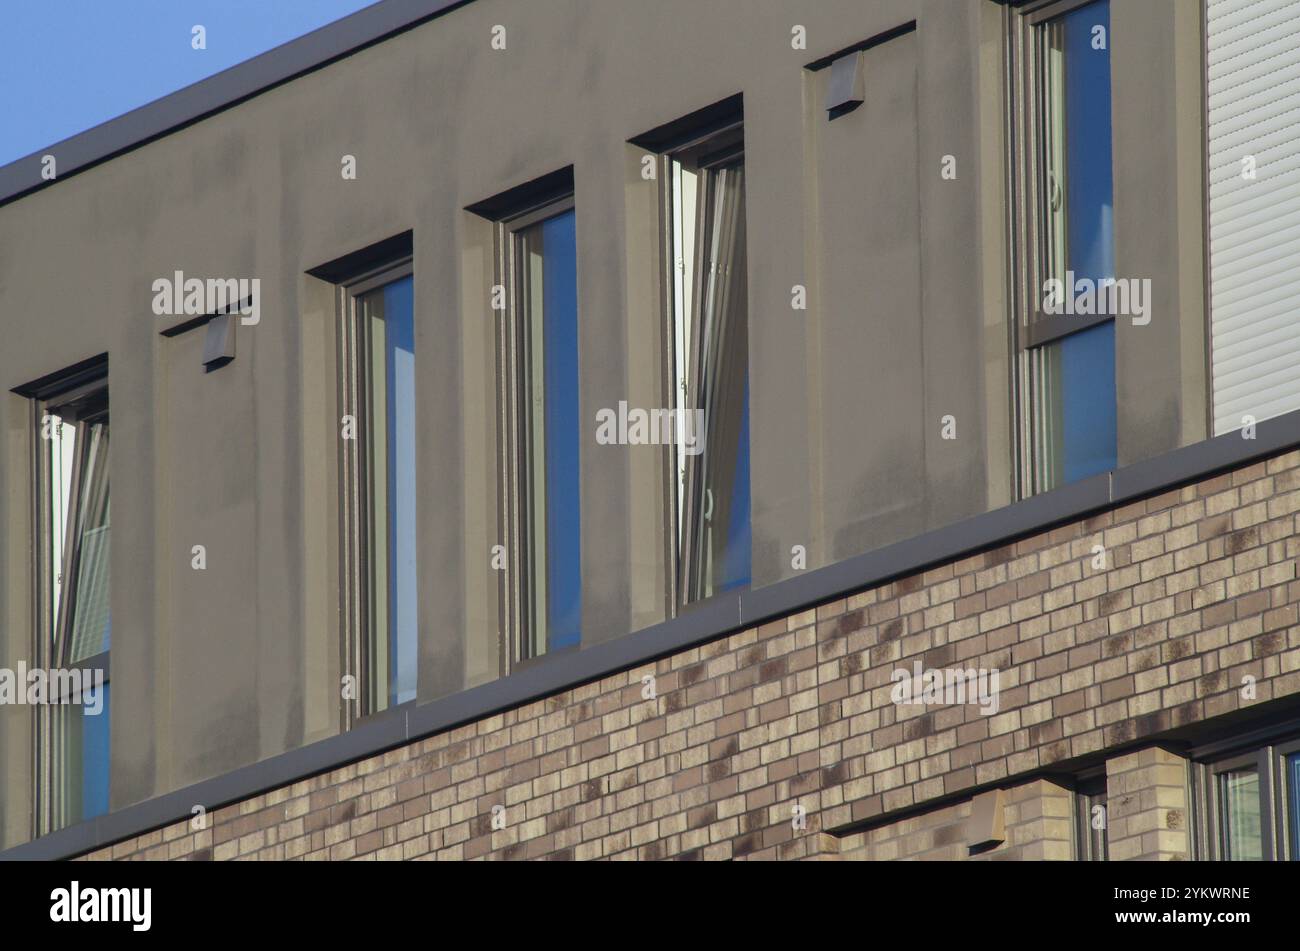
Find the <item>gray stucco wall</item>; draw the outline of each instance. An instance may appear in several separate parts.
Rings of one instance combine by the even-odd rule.
[[[576,167],[583,418],[594,421],[582,448],[585,641],[602,641],[662,619],[665,558],[656,542],[662,464],[652,448],[595,445],[596,410],[658,397],[653,265],[654,201],[628,139],[739,91],[746,109],[754,574],[756,585],[791,576],[791,546],[806,545],[813,568],[1007,502],[1010,446],[999,407],[1009,380],[995,346],[1003,249],[987,242],[1000,226],[1003,169],[990,127],[1000,116],[999,6],[988,0],[755,0],[749,1],[480,0],[0,209],[0,527],[0,661],[12,667],[30,646],[27,406],[10,388],[108,351],[113,422],[113,807],[122,806],[325,736],[337,729],[337,407],[333,397],[332,295],[306,270],[406,230],[414,231],[418,428],[421,700],[496,676],[496,578],[487,565],[496,530],[490,231],[464,207],[567,165]],[[1183,122],[1150,120],[1173,103],[1188,53],[1162,28],[1178,0],[1159,0],[1129,14],[1132,39],[1116,40],[1117,148],[1138,132],[1181,170]],[[210,375],[200,368],[201,332],[161,338],[150,283],[179,269],[189,276],[261,278],[261,324],[239,328],[236,362]],[[1171,352],[1162,341],[1120,352],[1122,462],[1196,436],[1179,399],[1193,324],[1181,324]],[[915,19],[917,30],[867,51],[867,104],[829,125],[822,104],[826,74],[806,64]],[[0,709],[4,845],[28,838],[30,728],[23,708]],[[1145,207],[1124,209],[1148,183],[1117,166],[1118,248],[1143,276],[1164,276],[1196,255],[1138,248]],[[1155,366],[1163,393],[1130,419],[1128,394]],[[791,310],[792,285],[809,286],[809,310]],[[940,440],[941,418],[956,415],[958,440]],[[942,156],[956,156],[958,180],[940,178]],[[207,547],[207,570],[190,569],[194,544]],[[357,181],[340,177],[342,156],[357,157]],[[495,24],[507,27],[507,50],[489,48]],[[791,49],[793,26],[807,28],[807,50]]]
[[[1112,2],[1113,138],[1117,272],[1124,277],[1151,279],[1151,323],[1142,326],[1121,318],[1116,325],[1117,393],[1123,424],[1119,431],[1119,465],[1129,464],[1207,437],[1206,330],[1204,243],[1206,188],[1201,155],[1204,148],[1202,24],[1200,4],[1186,0],[1154,0],[1148,3]]]

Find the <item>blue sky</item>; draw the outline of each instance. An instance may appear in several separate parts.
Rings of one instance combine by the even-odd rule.
[[[0,166],[12,162],[377,2],[373,0],[0,0]],[[206,28],[206,50],[192,49],[192,28],[197,24]]]

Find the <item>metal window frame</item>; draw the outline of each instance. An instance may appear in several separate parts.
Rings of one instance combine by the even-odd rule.
[[[111,649],[73,663],[67,655],[67,637],[61,639],[53,621],[52,530],[50,515],[51,470],[48,446],[42,435],[45,418],[73,404],[103,401],[103,406],[92,411],[93,418],[108,417],[110,409],[107,358],[93,358],[66,371],[64,382],[45,378],[29,393],[31,446],[30,463],[30,512],[34,562],[30,595],[33,616],[31,654],[38,667],[48,670],[57,666],[85,670],[102,669],[104,687],[110,683]],[[37,707],[31,720],[33,796],[32,833],[34,838],[56,832],[51,791],[58,785],[52,735],[55,709],[62,704],[47,703]],[[77,485],[70,487],[70,507],[80,508]],[[63,627],[70,634],[65,614]]]
[[[745,165],[744,115],[728,118],[676,142],[658,156],[659,205],[661,217],[659,229],[660,252],[659,265],[661,288],[661,386],[676,419],[677,410],[685,408],[674,377],[677,355],[676,336],[674,219],[673,163],[687,161],[703,173]],[[711,599],[691,596],[689,578],[693,563],[690,540],[695,535],[682,521],[697,518],[690,503],[692,492],[687,489],[685,511],[677,498],[677,473],[681,460],[680,441],[675,439],[664,454],[663,509],[665,516],[665,563],[668,567],[665,600],[669,618],[676,616],[689,607]],[[687,459],[688,485],[698,478],[700,454]],[[702,249],[701,233],[706,225],[703,215],[697,223],[696,247]]]
[[[1096,0],[1037,0],[1037,2],[1027,4],[1019,10],[1020,15],[1025,17],[1030,26],[1036,26],[1044,22],[1059,18],[1079,8],[1098,1]]]
[[[497,422],[499,531],[507,552],[507,569],[499,580],[499,676],[506,677],[517,667],[538,661],[549,654],[545,642],[548,632],[536,622],[537,589],[545,586],[545,577],[539,577],[534,552],[536,537],[531,528],[535,510],[545,502],[539,499],[532,477],[533,461],[539,448],[535,443],[526,406],[528,398],[529,364],[533,355],[526,280],[521,264],[524,230],[576,209],[576,194],[569,192],[546,195],[495,220],[493,230],[496,283],[505,289],[505,311],[497,322],[496,360],[498,401]]]
[[[627,143],[655,157],[657,220],[657,232],[653,263],[659,287],[658,339],[659,391],[665,408],[678,409],[680,401],[675,375],[676,341],[674,317],[675,285],[672,172],[673,158],[695,152],[706,164],[725,163],[728,159],[743,161],[744,101],[740,92],[629,139]],[[678,534],[681,515],[677,494],[678,451],[675,444],[661,454],[661,488],[660,511],[663,521],[661,552],[665,580],[662,604],[665,619],[677,618],[688,601],[682,595]],[[815,69],[830,65],[830,58],[806,68]],[[904,31],[916,28],[914,22],[904,27]],[[874,41],[868,40],[862,46],[872,45]]]
[[[405,256],[368,270],[336,285],[337,390],[339,415],[353,417],[355,438],[340,440],[339,469],[340,671],[356,678],[357,692],[352,701],[339,696],[339,720],[341,731],[353,729],[360,721],[390,711],[386,689],[379,697],[370,643],[374,627],[372,618],[378,610],[378,594],[372,589],[371,560],[375,528],[373,475],[371,471],[369,427],[361,424],[371,416],[371,354],[368,330],[362,326],[359,299],[367,293],[414,274],[413,256]],[[385,592],[384,610],[389,611]]]
[[[1072,794],[1074,801],[1074,842],[1076,859],[1082,861],[1109,861],[1108,842],[1109,821],[1107,779],[1105,769],[1101,768],[1082,774],[1077,778]],[[1091,823],[1092,809],[1099,804],[1106,810],[1106,820],[1101,830],[1093,829]]]
[[[1290,809],[1291,776],[1287,768],[1287,758],[1300,753],[1300,737],[1288,741],[1275,744],[1272,748],[1273,767],[1277,770],[1277,779],[1274,799],[1276,820],[1275,824],[1276,858],[1300,862],[1300,852],[1292,846],[1293,822],[1300,821],[1300,816],[1292,816]]]
[[[1114,315],[1063,316],[1043,314],[1038,306],[1047,271],[1045,192],[1045,81],[1042,48],[1047,24],[1099,0],[1040,0],[1015,10],[1005,9],[1007,106],[1006,119],[1010,158],[1008,174],[1008,229],[1012,383],[1013,431],[1017,434],[1012,448],[1013,496],[1021,500],[1062,485],[1047,469],[1049,455],[1045,445],[1054,437],[1043,426],[1049,410],[1047,394],[1041,391],[1039,381],[1048,346],[1067,337],[1115,321]]]
[[[1275,835],[1273,799],[1273,781],[1271,763],[1270,746],[1263,746],[1253,751],[1223,758],[1204,765],[1203,769],[1206,812],[1205,816],[1212,832],[1207,842],[1214,860],[1228,860],[1226,839],[1227,827],[1223,810],[1226,804],[1220,790],[1220,779],[1224,774],[1245,769],[1254,769],[1258,778],[1259,788],[1262,861],[1272,861],[1275,854]]]
[[[1196,763],[1193,772],[1193,824],[1195,858],[1220,861],[1226,860],[1224,805],[1219,779],[1226,772],[1253,767],[1259,779],[1262,862],[1287,857],[1289,822],[1286,798],[1287,784],[1284,768],[1286,756],[1300,750],[1300,738],[1272,741]],[[1294,737],[1294,724],[1289,733]]]
[[[1201,184],[1202,276],[1201,289],[1204,303],[1202,324],[1205,342],[1203,367],[1206,393],[1204,418],[1206,438],[1212,438],[1215,433],[1215,396],[1213,350],[1214,346],[1212,297],[1210,187],[1210,145],[1209,66],[1209,21],[1208,12],[1209,0],[1198,0],[1200,23],[1200,102],[1202,179]]]

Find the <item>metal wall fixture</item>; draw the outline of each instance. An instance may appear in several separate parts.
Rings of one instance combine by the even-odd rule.
[[[231,362],[235,357],[236,322],[230,313],[225,313],[214,316],[208,321],[202,359],[205,372],[211,372]]]
[[[831,121],[858,108],[865,101],[865,59],[863,50],[857,50],[835,60],[831,65],[831,73],[828,85],[826,107]]]
[[[229,306],[220,312],[192,318],[160,331],[162,336],[170,338],[207,326],[201,360],[205,373],[210,373],[232,362],[236,355],[236,327],[239,322],[236,318],[251,303],[251,299],[246,299]]]

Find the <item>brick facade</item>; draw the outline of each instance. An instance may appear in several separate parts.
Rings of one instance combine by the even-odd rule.
[[[1184,858],[1189,850],[1185,763],[1154,742],[1165,731],[1300,692],[1300,587],[1295,566],[1300,547],[1300,452],[1293,452],[837,600],[211,812],[205,829],[184,821],[90,854],[91,858],[665,859],[966,858],[973,794],[1000,787],[1006,839],[977,858],[1072,858],[1071,794],[1046,773],[1068,772],[1069,761],[1106,756],[1111,858]],[[922,666],[997,669],[1001,688],[997,713],[985,716],[973,705],[897,706],[891,699],[893,670]],[[1095,545],[1104,546],[1105,568],[1094,568]]]
[[[1187,761],[1172,751],[1154,747],[1107,760],[1107,816],[1110,857],[1114,860],[1185,860],[1191,855]]]

